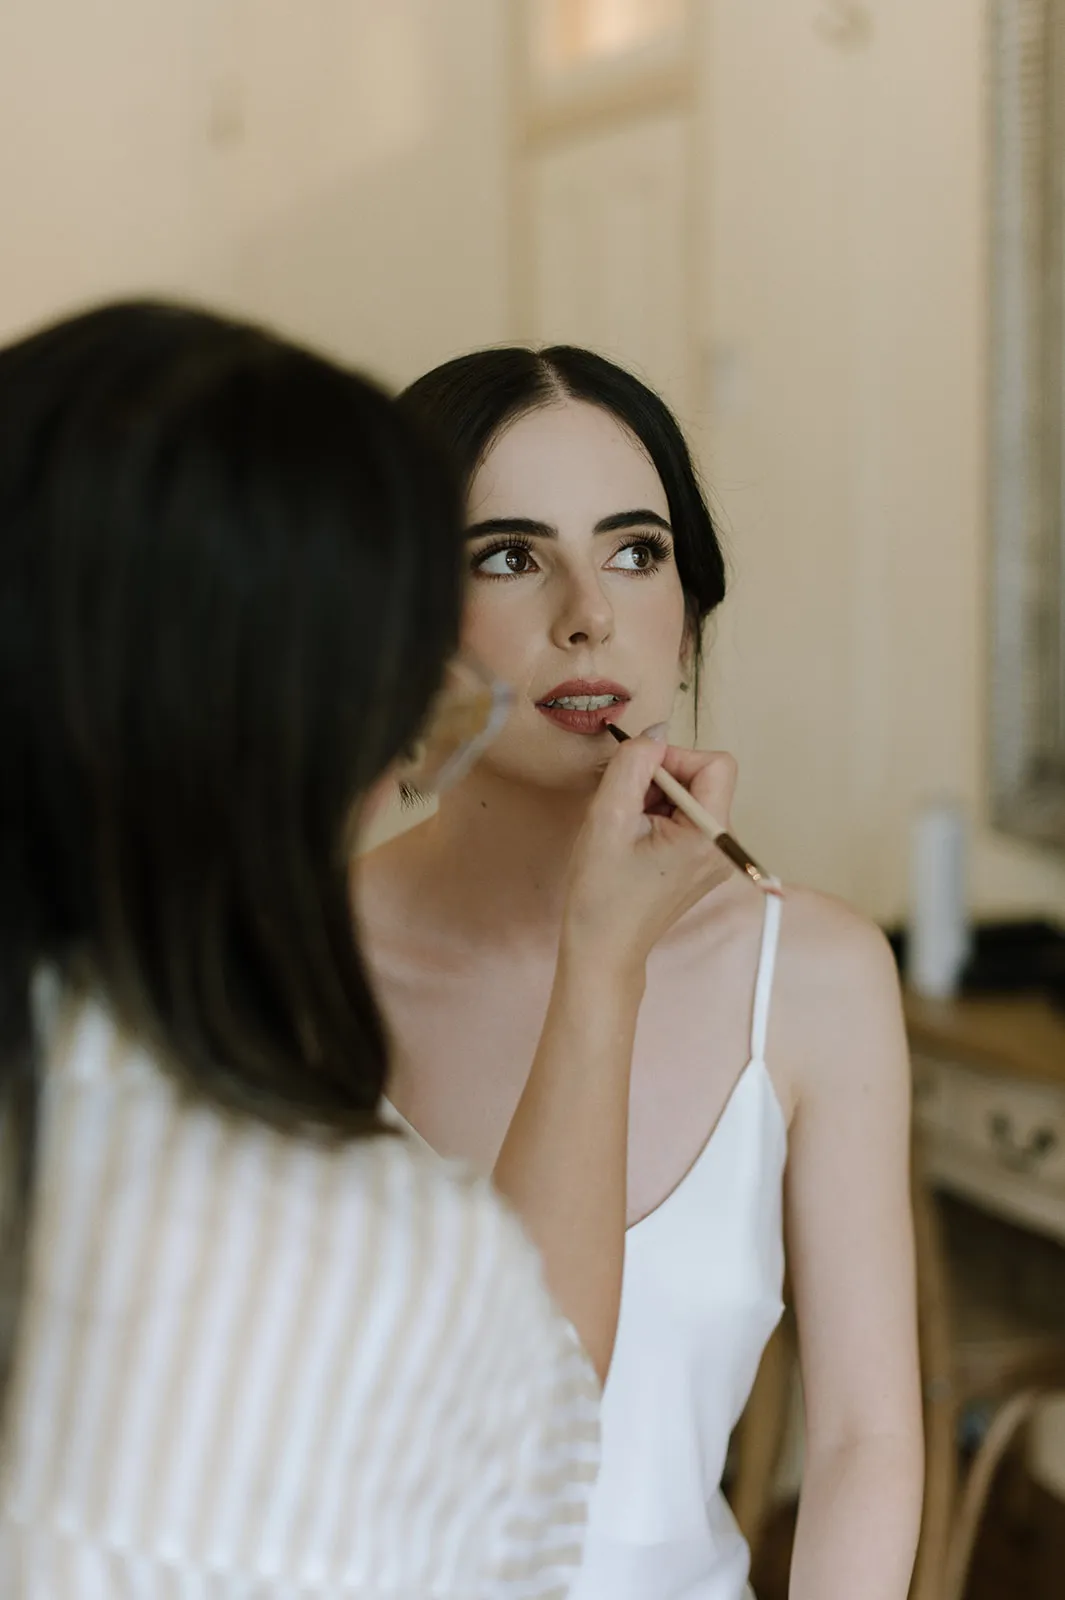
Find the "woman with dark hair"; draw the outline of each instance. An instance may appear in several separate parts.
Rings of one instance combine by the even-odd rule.
[[[800,1338],[807,1427],[804,1480],[790,1591],[794,1600],[905,1600],[921,1504],[921,1438],[909,1189],[908,1058],[892,959],[879,933],[840,903],[798,888],[764,899],[740,875],[726,873],[658,943],[650,961],[631,1074],[628,1151],[627,1232],[620,1322],[603,1404],[603,1457],[577,1596],[598,1600],[740,1600],[749,1556],[720,1490],[728,1443],[782,1305],[785,1223]],[[508,727],[434,816],[376,852],[362,870],[360,905],[397,1050],[389,1093],[397,1111],[435,1150],[492,1168],[529,1091],[525,1080],[548,998],[564,902],[566,865],[612,748],[608,720],[632,733],[670,719],[681,680],[697,676],[703,622],[725,596],[723,553],[680,430],[663,402],[632,375],[586,350],[491,350],[455,359],[418,380],[403,398],[408,412],[430,423],[460,465],[466,485],[468,574],[463,643],[516,691]],[[570,1163],[517,1198],[549,1266],[615,1174],[600,1169],[583,1131]],[[550,1104],[555,1126],[587,1128],[580,1081],[556,1082]]]
[[[0,1592],[11,1600],[188,1597],[562,1595],[574,1571],[595,1455],[595,1380],[571,1330],[550,1303],[533,1249],[485,1182],[441,1167],[378,1119],[389,1062],[386,1035],[349,920],[346,866],[361,823],[398,776],[422,789],[463,768],[494,728],[499,695],[456,651],[461,597],[459,499],[451,472],[417,427],[371,384],[269,334],[200,312],[129,303],[77,316],[0,350],[0,1033],[0,1384],[4,1406],[0,1492]],[[696,830],[644,816],[658,745],[643,739],[610,766],[575,855],[555,989],[536,1060],[542,1081],[625,1079],[646,950],[717,869]],[[603,1276],[563,1311],[609,1349],[618,1284]],[[544,1136],[535,1107],[511,1144],[510,1179],[517,1189]],[[623,1225],[617,1195],[598,1239],[616,1267]],[[674,766],[705,791],[707,763]]]

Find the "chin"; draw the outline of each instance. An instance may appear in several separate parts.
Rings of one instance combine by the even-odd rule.
[[[527,747],[509,759],[505,752],[495,750],[482,763],[482,769],[503,781],[528,788],[590,796],[595,793],[611,753],[609,749],[603,750],[601,740],[586,740],[583,749],[575,749],[571,755],[554,749],[539,756]]]

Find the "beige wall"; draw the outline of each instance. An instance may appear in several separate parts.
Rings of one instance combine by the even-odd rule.
[[[988,830],[984,809],[985,615],[988,566],[985,529],[986,179],[982,41],[984,6],[969,0],[898,0],[865,8],[875,19],[866,47],[834,47],[814,25],[840,8],[773,0],[716,0],[708,45],[706,275],[702,314],[709,372],[703,437],[705,468],[730,523],[737,581],[714,647],[713,731],[742,758],[741,817],[753,843],[784,871],[835,889],[879,916],[896,916],[906,905],[906,836],[913,807],[926,795],[957,792],[974,820],[972,891],[977,908],[1065,910],[1065,860],[1007,842]]]
[[[508,154],[505,97],[506,17],[497,0],[284,0],[244,0],[238,52],[244,75],[246,137],[232,151],[233,191],[240,209],[234,284],[239,303],[334,349],[394,382],[405,382],[446,356],[506,336]]]
[[[0,11],[0,197],[4,232],[0,264],[0,336],[94,296],[134,291],[168,291],[217,300],[279,322],[398,382],[448,353],[505,334],[506,146],[503,123],[504,12],[493,0],[171,0],[6,0]]]
[[[702,227],[691,426],[729,533],[736,583],[712,643],[707,730],[741,756],[740,824],[759,852],[786,874],[831,887],[885,918],[904,910],[908,819],[922,795],[958,791],[975,819],[972,890],[978,908],[1065,910],[1065,863],[994,836],[983,817],[985,542],[985,272],[982,6],[970,0],[899,0],[871,6],[873,38],[859,49],[837,48],[816,27],[840,8],[795,0],[694,0],[703,28],[697,181]],[[398,382],[450,352],[509,333],[507,2],[481,0],[9,0],[0,9],[0,337],[58,309],[103,293],[165,289],[218,300],[272,319]]]
[[[218,278],[223,244],[214,225],[214,161],[207,135],[212,55],[217,47],[214,0],[183,0],[179,6],[160,0],[6,0],[0,8],[0,338],[62,307],[100,295],[149,288],[206,292]]]

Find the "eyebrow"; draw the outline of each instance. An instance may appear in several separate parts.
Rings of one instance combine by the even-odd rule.
[[[515,517],[487,519],[471,525],[467,530],[467,539],[476,539],[491,535],[519,534],[546,539],[558,539],[558,530],[551,525],[533,519]],[[672,535],[672,529],[668,521],[649,509],[636,509],[609,515],[596,523],[593,532],[601,534],[639,527],[654,526]]]

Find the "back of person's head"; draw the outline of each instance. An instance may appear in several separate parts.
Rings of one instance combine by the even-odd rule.
[[[118,304],[72,318],[0,351],[0,890],[0,1220],[0,1391],[10,1362],[33,1166],[39,1057],[30,992],[42,970],[91,989],[194,1095],[278,1126],[351,1135],[373,1131],[387,1064],[384,1031],[353,937],[346,872],[359,799],[417,733],[457,637],[460,604],[458,491],[443,460],[385,395],[360,378],[267,333],[205,313],[149,304]]]
[[[539,350],[517,347],[479,350],[450,360],[417,379],[401,396],[402,407],[430,424],[455,461],[467,488],[491,446],[510,423],[534,409],[570,399],[598,406],[624,425],[640,443],[659,475],[669,505],[678,573],[683,588],[691,637],[697,640],[702,622],[724,600],[727,573],[720,540],[680,427],[663,399],[632,373],[595,352],[571,346],[553,346]]]

